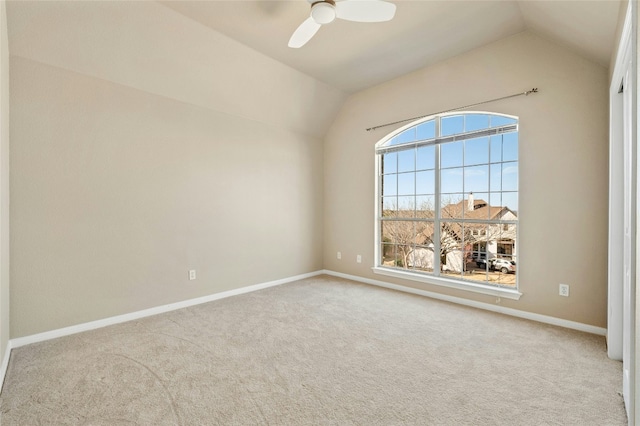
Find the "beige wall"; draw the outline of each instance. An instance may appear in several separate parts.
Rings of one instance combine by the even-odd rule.
[[[332,119],[343,99],[342,93],[263,56],[154,2],[64,3],[37,2],[11,5],[8,9],[11,55],[11,212],[13,219],[11,238],[11,338],[23,336],[322,269],[322,240],[323,152],[321,122]],[[188,269],[197,269],[197,280],[188,281]],[[322,103],[311,109],[313,99]]]
[[[349,97],[334,122],[345,95],[154,2],[11,2],[8,7],[11,60],[11,189],[12,193],[11,276],[11,337],[18,337],[324,268],[492,303],[494,298],[373,275],[374,144],[394,128],[365,132],[365,127],[539,87],[541,93],[486,106],[486,110],[518,115],[521,119],[520,288],[524,294],[520,301],[501,301],[505,306],[600,326],[606,326],[607,70],[533,34],[523,33]],[[559,282],[571,284],[571,298],[562,298],[557,295]],[[197,281],[187,281],[188,269],[198,270]],[[356,254],[364,255],[362,265],[355,262]],[[326,127],[333,125],[323,144]]]
[[[7,5],[11,54],[128,86],[223,113],[238,116],[317,137],[323,137],[344,97],[341,92],[255,51],[156,2],[142,1],[41,1],[27,2],[13,1]]]
[[[372,273],[374,246],[374,144],[395,127],[366,132],[366,127],[491,99],[539,87],[540,93],[486,105],[481,109],[520,116],[519,287],[523,295],[519,301],[501,300],[503,306],[602,327],[606,326],[607,304],[607,253],[608,109],[608,70],[530,33],[525,32],[351,96],[345,103],[325,140],[325,222],[324,267],[330,270],[404,285],[489,303],[497,303],[495,298],[431,285],[379,276]],[[558,296],[558,283],[570,283],[571,296],[566,298]],[[357,253],[363,256],[362,264],[355,263]],[[342,260],[336,260],[336,251],[342,251]]]
[[[9,133],[9,56],[7,32],[6,4],[4,0],[0,4],[0,363],[2,363],[10,334],[10,327],[9,300],[10,296],[9,279]]]

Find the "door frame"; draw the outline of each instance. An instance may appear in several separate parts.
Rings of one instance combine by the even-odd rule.
[[[640,258],[637,248],[640,242],[636,227],[640,217],[638,206],[638,179],[637,120],[638,116],[637,93],[637,6],[635,1],[629,1],[611,82],[610,91],[609,209],[608,316],[607,341],[609,358],[623,361],[623,396],[630,426],[640,424],[636,407],[638,403],[637,398],[640,393],[635,378],[635,374],[639,367],[636,355],[640,341],[637,334],[640,330],[636,326],[638,320],[636,308],[638,295],[636,291]]]

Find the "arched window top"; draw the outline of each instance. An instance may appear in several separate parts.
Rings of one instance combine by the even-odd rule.
[[[455,112],[430,116],[409,124],[390,134],[376,144],[376,149],[380,150],[400,146],[418,144],[428,144],[460,140],[476,137],[502,133],[517,130],[518,118],[513,116],[487,112]]]

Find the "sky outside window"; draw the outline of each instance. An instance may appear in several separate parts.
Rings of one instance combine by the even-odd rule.
[[[517,212],[518,168],[518,131],[501,134],[445,143],[440,144],[440,183],[442,202],[466,199],[472,191],[476,200],[481,193],[490,206],[506,206]],[[424,145],[383,155],[383,192],[385,196],[431,195],[435,193],[435,179],[436,149],[435,145]],[[488,114],[447,115],[441,119],[441,136],[447,136],[517,123],[516,119]],[[436,126],[435,120],[431,120],[408,129],[393,138],[387,145],[392,145],[434,139]],[[411,207],[420,207],[421,202],[416,199]],[[410,204],[404,200],[403,205]]]

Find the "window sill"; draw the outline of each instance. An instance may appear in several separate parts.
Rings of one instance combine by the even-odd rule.
[[[372,267],[374,273],[387,276],[415,281],[451,288],[473,292],[508,299],[519,300],[523,294],[514,289],[495,287],[488,285],[465,282],[438,277],[428,276],[421,274],[389,268],[381,267]]]

